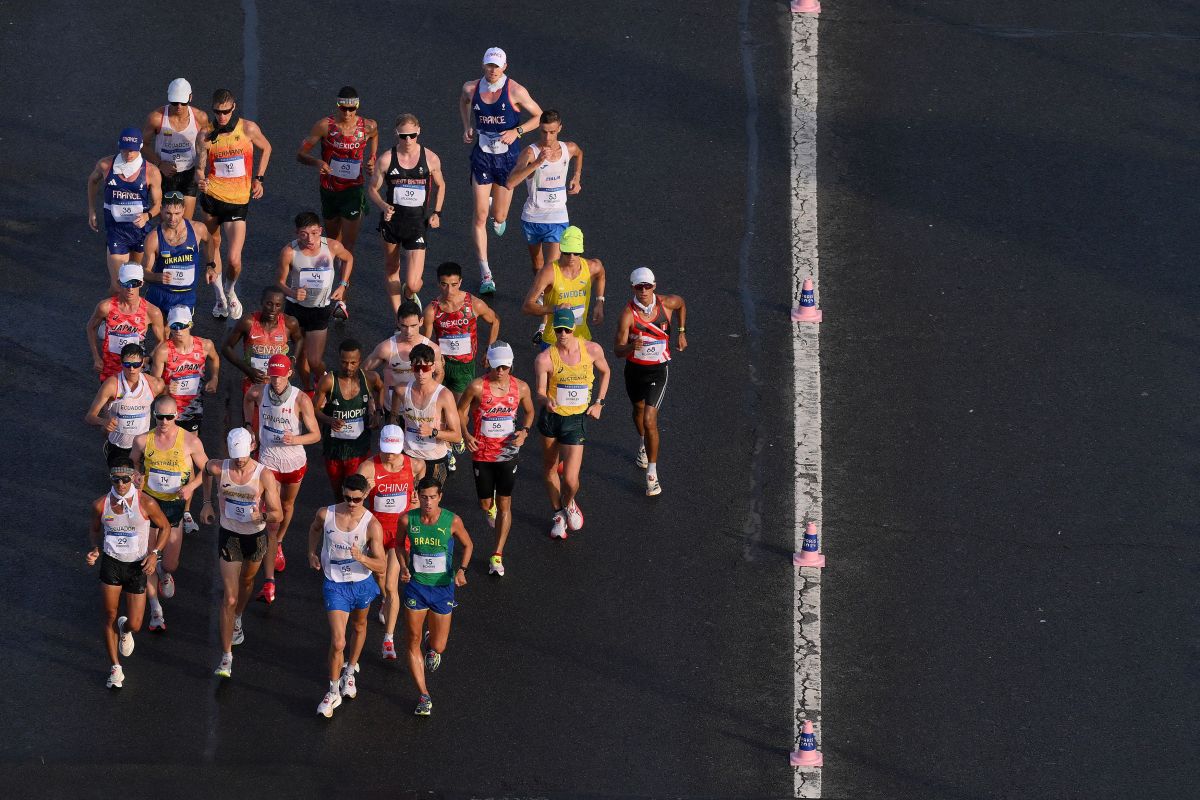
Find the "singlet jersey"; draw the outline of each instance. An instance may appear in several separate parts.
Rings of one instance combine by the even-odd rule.
[[[415,378],[410,359],[400,354],[399,343],[394,334],[390,339],[390,352],[387,362],[387,367],[383,372],[383,378],[385,386],[383,406],[387,411],[391,412],[391,387],[407,387]],[[419,336],[417,341],[410,345],[409,351],[418,344],[434,345],[432,341],[423,336]]]
[[[571,279],[564,275],[557,260],[551,263],[554,276],[549,295],[547,308],[554,309],[563,306],[570,308],[575,318],[576,326],[574,332],[576,337],[585,340],[592,340],[587,320],[587,310],[590,304],[592,285],[590,269],[586,259],[580,258],[579,274]],[[557,338],[552,325],[547,324],[542,337],[544,342],[553,345]]]
[[[156,134],[155,144],[156,152],[161,160],[172,162],[177,172],[189,170],[195,166],[197,153],[195,143],[199,132],[194,109],[189,105],[187,109],[189,113],[189,120],[186,126],[179,130],[172,129],[169,114],[169,105],[162,108],[162,122]]]
[[[452,567],[454,540],[452,533],[453,513],[443,508],[435,523],[427,524],[422,521],[420,509],[414,509],[407,514],[407,537],[411,544],[410,567],[413,581],[422,585],[443,587],[452,585]]]
[[[642,344],[627,357],[629,362],[641,365],[652,366],[668,362],[671,357],[669,348],[670,318],[660,296],[655,295],[655,306],[651,317],[646,317],[632,300],[629,304],[633,320],[630,332],[631,339],[635,334],[641,337]]]
[[[474,461],[487,462],[510,461],[517,455],[517,449],[509,442],[515,431],[515,421],[520,402],[520,383],[510,375],[508,390],[503,394],[494,394],[492,381],[485,375],[482,389],[474,419],[473,435],[479,445],[472,455]]]
[[[233,205],[247,204],[250,198],[253,175],[253,143],[244,128],[244,120],[239,119],[232,131],[220,134],[208,144],[206,172],[207,182],[206,194],[215,199]]]
[[[555,413],[564,416],[584,413],[590,405],[590,392],[593,379],[593,360],[586,347],[581,344],[579,348],[579,363],[571,365],[563,361],[557,346],[549,347],[552,368],[548,382],[548,394],[557,402]]]
[[[156,443],[157,431],[153,432],[148,435],[143,458],[143,471],[146,477],[144,490],[157,500],[172,501],[181,499],[180,493],[182,486],[191,481],[192,462],[185,445],[185,431],[178,428],[176,437],[171,446],[161,450]]]
[[[119,372],[121,368],[121,352],[127,344],[136,343],[145,347],[146,335],[149,327],[147,302],[143,297],[138,298],[136,310],[131,313],[121,311],[119,297],[114,294],[111,299],[109,312],[105,319],[104,326],[101,380]]]
[[[126,449],[132,448],[135,437],[150,430],[150,418],[154,397],[148,380],[140,374],[136,388],[131,389],[122,372],[117,372],[117,395],[108,406],[108,414],[111,419],[117,419],[117,428],[108,434],[108,441],[115,447]]]
[[[144,160],[136,175],[131,179],[127,180],[110,167],[109,171],[105,179],[103,208],[105,212],[106,224],[119,223],[131,223],[141,214],[145,212],[151,207],[149,187],[146,175],[147,165]],[[114,162],[121,157],[117,154],[114,158]]]
[[[283,437],[287,432],[295,436],[301,435],[302,430],[298,405],[301,392],[297,387],[289,384],[286,397],[278,401],[273,400],[273,391],[265,384],[259,404],[258,419],[260,450],[258,460],[271,469],[280,473],[290,473],[305,467],[307,460],[304,445],[284,444]]]
[[[406,431],[405,454],[428,461],[441,459],[446,456],[449,448],[447,444],[436,439],[432,436],[420,436],[419,431],[422,422],[428,423],[433,427],[439,427],[440,417],[437,410],[438,397],[445,388],[441,385],[436,385],[426,405],[418,409],[413,402],[411,383],[406,386],[400,411],[404,419],[403,423]]]
[[[389,471],[383,463],[381,455],[377,454],[372,459],[374,471],[374,484],[369,493],[367,501],[371,511],[380,522],[385,535],[395,536],[401,515],[406,514],[410,507],[414,491],[412,466],[408,456],[401,454],[402,466],[398,471]]]
[[[206,340],[193,335],[191,350],[184,352],[178,350],[173,339],[167,339],[167,357],[165,361],[162,376],[167,385],[167,390],[171,397],[176,401],[180,420],[187,420],[203,413],[202,388],[206,357],[204,345]]]
[[[194,225],[185,218],[184,223],[186,234],[184,241],[176,246],[167,243],[166,234],[161,224],[157,230],[158,247],[153,272],[169,275],[170,283],[160,287],[168,291],[179,293],[195,292],[200,272],[200,250],[195,233]]]
[[[509,79],[504,77],[502,87],[496,100],[490,103],[483,101],[480,86],[485,83],[482,79],[477,82],[472,101],[472,109],[477,133],[476,146],[485,153],[501,154],[509,151],[510,147],[519,150],[521,145],[519,139],[511,145],[504,144],[499,138],[502,132],[516,127],[520,122],[519,114],[509,98]]]
[[[434,301],[434,309],[433,332],[443,355],[446,359],[463,363],[471,363],[475,360],[477,348],[477,318],[473,306],[473,298],[468,292],[464,298],[462,306],[456,311],[444,311],[440,299]]]
[[[365,457],[370,449],[370,433],[367,416],[369,406],[370,390],[364,371],[360,369],[357,374],[357,390],[349,398],[342,395],[340,378],[335,374],[332,387],[326,395],[323,411],[327,416],[343,420],[345,424],[340,431],[333,431],[331,427],[325,430],[323,438],[323,453],[326,460],[345,460]]]
[[[385,199],[395,210],[396,215],[423,219],[430,200],[432,184],[425,148],[420,145],[418,161],[413,168],[406,168],[398,164],[398,153],[394,146],[391,151],[391,161],[384,175],[384,183],[386,188]]]
[[[322,308],[328,305],[334,284],[334,261],[326,237],[321,237],[318,252],[314,255],[308,255],[304,253],[298,240],[293,240],[290,245],[293,252],[291,268],[288,275],[289,287],[293,289],[303,288],[307,291],[305,298],[299,301],[291,300],[301,306],[309,308]]]
[[[327,506],[321,555],[322,566],[326,579],[338,583],[350,583],[372,578],[372,573],[366,566],[351,556],[351,548],[356,545],[361,549],[365,549],[368,543],[367,531],[373,515],[365,510],[357,525],[349,531],[343,531],[337,527],[336,505]]]
[[[277,316],[274,326],[268,330],[262,323],[262,311],[256,311],[250,315],[250,329],[243,346],[243,361],[248,367],[265,373],[271,356],[277,354],[287,354],[289,347],[289,335],[283,313]]]
[[[254,535],[264,530],[266,526],[265,515],[261,515],[263,492],[261,481],[261,476],[265,467],[262,463],[257,463],[247,483],[235,483],[232,474],[232,460],[223,460],[218,492],[219,524],[225,530],[244,535]]]
[[[149,547],[150,522],[140,502],[140,493],[135,487],[131,487],[129,497],[115,499],[112,490],[106,495],[102,510],[101,521],[103,536],[102,550],[107,556],[125,563],[139,562],[146,557]],[[114,499],[125,500],[118,510],[113,503]]]
[[[321,159],[330,165],[331,173],[320,175],[320,184],[322,188],[331,191],[339,191],[364,185],[362,168],[367,139],[365,120],[361,117],[357,118],[354,131],[347,135],[341,132],[334,116],[327,117],[328,131],[321,141]]]
[[[542,163],[525,181],[528,194],[520,216],[523,221],[534,223],[567,223],[569,219],[567,209],[567,179],[570,156],[567,142],[560,142],[561,155],[559,159]],[[539,145],[529,145],[535,159],[540,153]]]

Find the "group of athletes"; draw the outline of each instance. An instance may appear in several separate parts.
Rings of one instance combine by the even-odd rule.
[[[319,171],[321,211],[296,214],[294,239],[281,248],[274,281],[262,290],[258,309],[247,314],[237,293],[250,201],[262,197],[273,148],[258,124],[240,117],[232,92],[214,91],[210,115],[192,104],[192,86],[182,77],[169,83],[166,105],[149,113],[142,127],[122,130],[116,154],[99,159],[88,180],[89,225],[105,230],[111,294],[96,305],[85,331],[100,383],[85,420],[106,432],[104,451],[112,490],[92,503],[88,565],[99,565],[110,688],[119,688],[149,601],[149,631],[166,631],[163,601],[174,597],[184,534],[200,529],[190,507],[201,489],[200,524],[219,523],[218,554],[223,588],[217,677],[231,678],[234,646],[245,641],[242,615],[252,597],[273,604],[286,562],[283,545],[308,463],[307,446],[319,443],[335,503],[318,510],[308,528],[307,562],[322,575],[330,632],[328,685],[317,712],[329,718],[345,698],[354,698],[371,603],[381,595],[382,658],[398,659],[394,636],[403,606],[407,659],[419,695],[415,714],[432,713],[425,672],[437,670],[448,641],[456,587],[465,585],[474,546],[461,517],[442,507],[443,485],[468,455],[481,510],[497,534],[488,574],[502,577],[519,453],[535,423],[542,439],[544,482],[552,509],[549,537],[563,539],[585,523],[577,500],[588,417],[600,419],[612,376],[603,347],[593,342],[589,324],[603,323],[606,277],[601,260],[584,256],[583,232],[568,222],[567,197],[581,191],[583,148],[560,138],[561,114],[537,105],[526,88],[508,78],[505,51],[493,47],[484,54],[482,77],[464,83],[458,105],[470,154],[474,244],[480,272],[478,296],[463,290],[462,266],[448,260],[436,268],[438,294],[422,305],[426,236],[440,225],[446,194],[440,157],[420,143],[420,123],[411,113],[397,116],[394,144],[379,156],[377,122],[359,115],[359,94],[350,86],[338,91],[335,113],[318,121],[303,140],[296,159]],[[646,473],[646,495],[659,495],[657,412],[667,386],[673,326],[678,350],[686,349],[686,305],[678,295],[658,294],[654,272],[641,266],[630,274],[631,298],[621,313],[615,342],[641,443],[634,460]],[[532,386],[513,374],[514,348],[499,339],[501,318],[480,296],[497,291],[487,256],[487,227],[503,236],[513,191],[523,182],[528,191],[521,218],[534,276],[520,311],[540,320]],[[394,312],[394,332],[369,351],[353,338],[340,341],[333,370],[324,362],[330,320],[345,319],[357,237],[368,202],[378,208],[386,290]],[[242,425],[226,431],[224,459],[209,458],[199,437],[204,395],[217,393],[222,361],[242,373]],[[192,332],[200,283],[213,286],[213,317],[230,320],[231,330],[221,345]],[[255,596],[254,585],[261,565],[265,580]],[[481,343],[480,321],[489,326],[486,347]],[[522,148],[521,137],[536,133],[537,141]]]

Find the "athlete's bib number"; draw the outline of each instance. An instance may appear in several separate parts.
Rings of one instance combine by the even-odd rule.
[[[246,176],[245,159],[241,154],[233,157],[215,159],[214,164],[214,173],[217,178],[237,178]]]
[[[135,332],[128,333],[122,332],[109,332],[107,336],[108,342],[108,352],[119,355],[125,346],[132,343],[141,343],[142,339],[141,335]]]
[[[343,179],[352,180],[358,178],[360,174],[361,166],[361,162],[357,160],[346,160],[334,158],[330,162],[331,173],[335,176]]]
[[[252,369],[257,371],[266,372],[271,355],[267,354],[251,354],[250,359],[250,365]]]
[[[195,396],[199,394],[201,376],[197,375],[181,377],[171,379],[169,392],[171,395],[185,397]]]
[[[500,139],[501,133],[492,133],[479,131],[479,143],[480,149],[484,152],[495,154],[500,154],[508,152],[509,146]]]
[[[557,406],[574,407],[586,405],[589,393],[589,387],[584,385],[573,385],[559,384],[556,389],[556,394],[555,398]]]
[[[118,415],[118,431],[123,434],[139,434],[149,430],[149,410],[144,413],[128,415],[123,414]]]
[[[364,432],[364,417],[358,417],[353,419],[347,419],[343,420],[344,424],[341,430],[337,430],[331,431],[332,438],[351,440],[359,438]]]
[[[430,555],[425,555],[414,553],[412,555],[414,571],[424,574],[442,574],[446,572],[446,553],[442,553]]]
[[[264,425],[262,427],[264,433],[262,437],[264,444],[280,445],[284,444],[283,438],[285,434],[285,431]]]
[[[135,532],[128,531],[106,532],[105,540],[106,550],[110,556],[123,556],[136,555],[140,542]]]
[[[484,436],[490,438],[503,438],[512,434],[515,430],[514,421],[512,417],[507,417],[489,418],[485,417],[482,421],[481,429]]]
[[[226,497],[223,504],[223,513],[226,519],[241,523],[256,523],[254,517],[257,504],[252,501],[243,500]]]
[[[392,204],[411,208],[425,206],[426,190],[424,184],[419,185],[398,185],[393,187],[392,192]]]
[[[171,158],[178,173],[192,168],[195,162],[195,158],[194,151],[188,149],[171,154]]]
[[[144,212],[144,206],[139,202],[135,203],[123,203],[110,205],[109,210],[112,217],[115,222],[131,222]]]
[[[557,187],[552,189],[543,188],[539,188],[536,197],[539,199],[538,206],[542,208],[557,208],[566,205],[566,193],[563,187]]]
[[[635,351],[635,358],[639,360],[657,362],[661,361],[665,350],[666,341],[660,340],[648,340],[643,338]]]
[[[374,499],[373,508],[374,512],[397,514],[402,513],[407,510],[409,504],[408,493],[397,493],[395,494],[377,494]]]
[[[470,355],[471,349],[471,337],[467,334],[458,334],[439,338],[438,343],[444,355],[457,356],[463,356]]]
[[[163,270],[164,284],[172,286],[190,286],[194,281],[195,271],[194,267],[188,267],[186,268],[168,268]]]
[[[306,289],[313,289],[322,290],[332,285],[333,271],[331,268],[318,269],[300,269],[300,286]]]
[[[149,488],[161,494],[177,494],[182,486],[182,474],[175,472],[169,472],[151,469],[147,477]]]
[[[575,323],[577,327],[582,324],[585,315],[586,307],[582,305],[577,306],[572,306],[571,309],[575,319]]]

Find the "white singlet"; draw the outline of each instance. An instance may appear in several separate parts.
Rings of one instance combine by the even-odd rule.
[[[321,553],[321,561],[326,578],[336,583],[345,583],[361,581],[373,577],[371,571],[363,564],[352,557],[350,551],[352,546],[356,545],[361,549],[365,549],[368,543],[367,532],[369,523],[374,517],[370,512],[365,510],[357,526],[349,531],[342,531],[337,527],[335,505],[327,506],[323,542]]]
[[[391,387],[406,387],[415,379],[409,358],[400,356],[399,345],[395,334],[389,339],[391,351],[387,362],[388,368],[384,371],[383,376],[385,387],[383,404],[386,411],[391,411]],[[434,342],[420,335],[417,341],[413,342],[409,349],[419,344],[426,344],[432,347]]]
[[[125,449],[132,448],[135,437],[150,430],[151,409],[154,399],[147,380],[140,375],[137,388],[131,389],[122,372],[117,372],[117,398],[111,401],[108,410],[109,418],[117,420],[117,428],[108,434],[108,440],[113,446]]]
[[[265,516],[261,513],[262,497],[261,475],[264,468],[262,463],[257,464],[248,481],[243,484],[235,483],[231,473],[233,460],[225,459],[221,466],[222,471],[218,491],[219,522],[221,527],[232,532],[245,535],[252,535],[260,532],[266,527]],[[255,522],[256,515],[260,518]]]
[[[104,501],[101,520],[104,537],[103,542],[103,552],[110,557],[125,563],[137,562],[145,558],[148,551],[150,523],[140,504],[140,493],[135,486],[130,486],[129,494],[124,497],[118,497],[110,490]],[[124,510],[118,510],[113,507],[113,499],[126,501]]]
[[[411,382],[404,391],[401,413],[404,418],[404,425],[406,432],[406,438],[404,451],[406,455],[427,460],[437,460],[442,458],[448,453],[449,445],[436,439],[432,436],[423,436],[419,434],[420,424],[425,421],[434,427],[439,427],[440,420],[437,411],[437,400],[444,387],[439,383],[425,407],[418,409],[413,403]]]
[[[272,392],[268,385],[264,387],[258,413],[260,453],[259,462],[278,473],[287,473],[297,471],[306,464],[305,446],[284,444],[282,436],[288,432],[295,436],[301,435],[302,431],[298,407],[299,388],[289,384],[286,397],[277,404],[272,398]]]
[[[188,124],[181,130],[170,129],[169,106],[164,106],[162,110],[163,119],[155,140],[156,151],[161,160],[172,162],[177,172],[187,171],[196,165],[196,151],[195,142],[199,131],[196,121],[194,109],[189,105],[188,110],[190,116]]]
[[[526,222],[547,224],[567,223],[569,219],[566,205],[567,201],[567,178],[570,155],[566,142],[560,142],[561,155],[558,160],[543,162],[525,181],[528,195],[521,213],[521,219]],[[535,158],[541,153],[537,144],[528,146]]]
[[[334,262],[326,238],[322,236],[318,253],[312,257],[303,253],[299,241],[295,239],[290,245],[293,251],[292,263],[288,278],[290,289],[303,288],[307,291],[304,300],[296,301],[299,305],[310,308],[324,307],[328,305],[334,284]]]

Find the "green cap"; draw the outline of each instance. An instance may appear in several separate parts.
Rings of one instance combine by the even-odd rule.
[[[564,253],[579,254],[584,252],[584,243],[582,231],[576,226],[569,226],[564,231],[561,237],[560,244],[560,250]]]
[[[573,331],[576,326],[575,316],[572,310],[565,308],[560,308],[555,310],[553,316],[552,329],[566,328]]]

